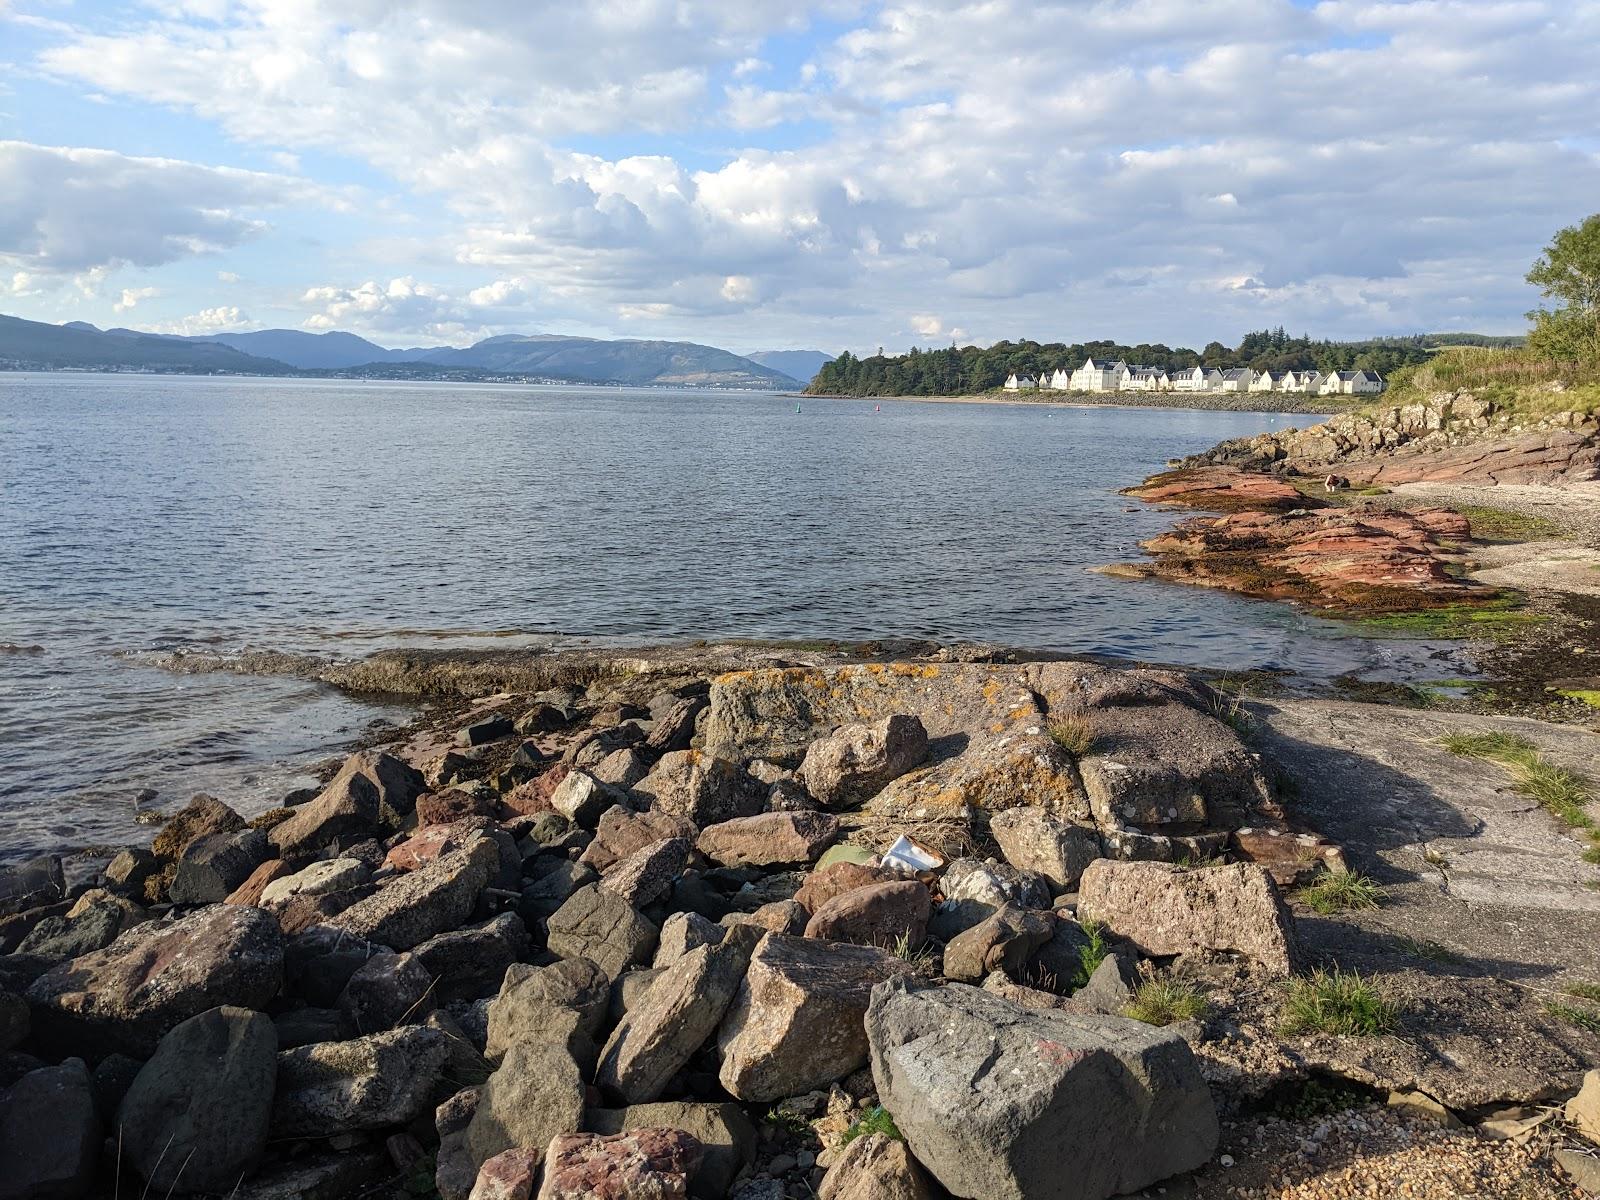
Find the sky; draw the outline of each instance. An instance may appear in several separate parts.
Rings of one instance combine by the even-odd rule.
[[[1518,333],[1538,297],[1522,277],[1552,233],[1600,207],[1600,0],[581,0],[0,0],[0,313],[192,334],[272,327],[350,330],[387,346],[461,344],[508,331],[689,339],[736,349],[874,350],[1023,338],[1200,346],[1267,326],[1337,338],[1442,330]]]

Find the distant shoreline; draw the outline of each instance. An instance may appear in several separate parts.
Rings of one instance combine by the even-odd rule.
[[[1207,393],[1106,393],[1107,399],[1099,399],[1096,393],[1068,393],[1070,400],[986,392],[968,395],[920,396],[857,396],[828,394],[784,393],[795,400],[848,400],[874,403],[893,402],[955,403],[1031,407],[1076,408],[1150,408],[1300,414],[1327,416],[1341,410],[1341,406],[1308,403],[1321,397],[1288,397],[1278,393],[1270,394],[1277,401],[1269,404],[1262,398],[1269,394]]]

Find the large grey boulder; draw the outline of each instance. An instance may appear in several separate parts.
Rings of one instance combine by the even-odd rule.
[[[722,941],[693,949],[659,975],[642,998],[621,1020],[602,1052],[595,1081],[598,1086],[632,1105],[655,1100],[717,1027],[742,981],[760,931],[747,926],[729,930]]]
[[[892,976],[911,973],[911,966],[880,949],[776,934],[765,937],[753,953],[742,985],[724,1020],[718,1037],[723,1063],[718,1077],[730,1094],[747,1101],[772,1101],[831,1084],[864,1065],[868,1048],[863,1020],[874,985]]]
[[[260,1012],[221,1006],[187,1020],[169,1031],[135,1078],[119,1109],[118,1132],[123,1153],[151,1188],[165,1194],[172,1191],[228,1193],[257,1162],[266,1144],[276,1082],[278,1043],[272,1020]]]
[[[534,1153],[538,1162],[557,1135],[576,1132],[582,1124],[586,1086],[577,1063],[564,1047],[550,1043],[521,1041],[513,1043],[481,1092],[475,1113],[465,1131],[465,1148],[476,1168],[504,1150],[521,1149]]]
[[[521,1041],[554,1042],[568,1047],[575,1036],[592,1042],[598,1035],[609,1005],[610,979],[603,970],[586,958],[570,957],[541,968],[518,963],[507,969],[498,996],[488,1005],[485,1056],[492,1062],[499,1062],[512,1045]]]
[[[564,957],[583,957],[596,964],[613,980],[629,966],[648,964],[654,952],[659,934],[657,927],[621,898],[593,884],[578,890],[548,921],[547,945],[551,951]]]
[[[1058,892],[1074,890],[1084,869],[1103,854],[1100,836],[1094,828],[1064,820],[1037,807],[1018,807],[995,814],[990,821],[990,831],[1008,863],[1019,870],[1043,876],[1051,888]]]
[[[220,904],[269,857],[269,848],[266,835],[255,828],[231,832],[220,832],[200,837],[187,846],[178,860],[176,874],[168,890],[168,897],[175,904]]]
[[[0,1094],[0,1200],[75,1200],[89,1195],[102,1145],[102,1126],[96,1111],[89,1072],[81,1058],[69,1058],[59,1065],[32,1070]]]
[[[353,1040],[314,1044],[281,1051],[270,1129],[272,1138],[312,1137],[405,1124],[425,1112],[450,1056],[449,1038],[441,1031],[424,1026],[408,1026]]]
[[[337,1003],[347,1036],[358,1037],[382,1031],[398,1025],[421,1023],[436,1002],[433,991],[435,977],[412,952],[385,952],[371,957],[353,973]]]
[[[259,899],[262,906],[271,907],[286,903],[295,896],[316,896],[348,890],[365,884],[370,879],[371,871],[367,864],[355,858],[337,858],[313,863],[299,871],[273,879],[263,886]]]
[[[1252,863],[1187,869],[1162,863],[1101,860],[1087,868],[1080,883],[1078,912],[1080,920],[1098,921],[1151,957],[1223,952],[1240,954],[1275,975],[1289,975],[1298,960],[1293,920],[1268,872]]]
[[[106,948],[62,963],[41,975],[28,989],[36,1036],[65,1050],[101,1054],[120,1051],[141,1059],[150,1057],[164,1033],[189,1017],[224,1004],[259,1010],[278,994],[283,980],[284,940],[276,920],[261,910],[245,906],[213,905],[170,922],[149,922],[133,927]]]
[[[408,950],[443,932],[459,928],[468,920],[482,891],[500,867],[500,850],[494,838],[475,833],[469,836],[463,846],[389,882],[375,894],[351,906],[325,923],[368,940],[399,950]]]
[[[882,1103],[892,1113],[913,1154],[953,1195],[978,1200],[1095,1200],[1137,1190],[1206,1163],[1216,1148],[1219,1130],[1214,1103],[1189,1047],[1177,1034],[1131,1020],[1027,1009],[966,984],[922,989],[894,979],[876,989],[866,1019],[874,1080]]]
[[[849,724],[810,745],[796,775],[813,798],[829,809],[847,809],[861,805],[897,777],[919,764],[928,753],[928,735],[921,721],[914,715],[895,713],[869,724]]]
[[[111,944],[121,932],[125,924],[133,923],[127,910],[113,901],[97,901],[79,907],[75,916],[59,915],[47,917],[38,923],[18,944],[16,954],[34,956],[54,964],[94,952]]]

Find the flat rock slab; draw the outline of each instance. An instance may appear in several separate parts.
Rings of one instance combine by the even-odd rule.
[[[1436,942],[1445,950],[1494,966],[1499,973],[1529,979],[1600,979],[1600,872],[1581,857],[1586,845],[1513,787],[1514,777],[1498,764],[1450,754],[1440,742],[1450,732],[1506,732],[1530,739],[1552,763],[1591,774],[1600,758],[1600,737],[1579,728],[1519,718],[1451,714],[1332,700],[1280,700],[1257,705],[1259,744],[1265,757],[1294,781],[1296,796],[1289,816],[1343,846],[1353,868],[1372,875],[1388,889],[1382,908],[1339,918],[1398,939]],[[1338,936],[1330,921],[1301,920],[1302,934],[1312,948]]]

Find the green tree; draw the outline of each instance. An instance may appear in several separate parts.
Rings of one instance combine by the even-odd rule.
[[[1559,302],[1554,309],[1541,308],[1527,315],[1535,324],[1529,336],[1529,346],[1542,355],[1564,361],[1600,363],[1600,214],[1592,215],[1578,225],[1560,229],[1525,278],[1540,289],[1544,297]]]

